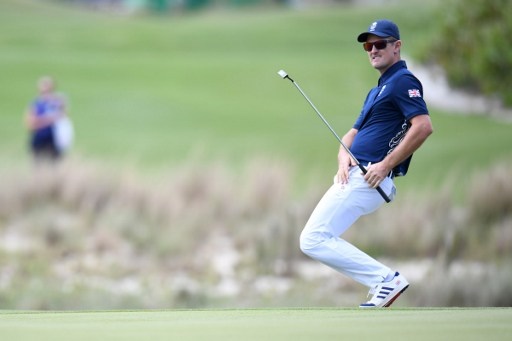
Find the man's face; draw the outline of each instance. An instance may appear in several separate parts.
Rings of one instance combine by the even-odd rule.
[[[383,73],[391,66],[399,60],[400,60],[400,56],[399,52],[401,44],[401,41],[391,37],[383,38],[373,35],[369,35],[366,41],[366,45],[371,49],[367,51],[371,65],[376,69]],[[384,47],[381,49],[377,48],[379,47]]]
[[[52,92],[54,88],[54,84],[53,80],[49,77],[42,77],[38,82],[38,89],[40,94],[47,94]]]

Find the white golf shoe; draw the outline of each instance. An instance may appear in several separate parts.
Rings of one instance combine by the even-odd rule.
[[[377,308],[388,307],[408,288],[409,284],[405,277],[396,272],[395,276],[392,280],[388,282],[384,282],[380,283],[370,290],[368,296],[373,295],[371,299],[364,303],[360,304],[359,308]]]

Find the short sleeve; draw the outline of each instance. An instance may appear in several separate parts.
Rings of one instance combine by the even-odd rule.
[[[394,94],[394,101],[407,120],[409,120],[415,116],[423,114],[428,114],[428,110],[425,102],[423,98],[423,88],[421,82],[417,78],[410,74],[405,74],[397,80],[396,87]]]

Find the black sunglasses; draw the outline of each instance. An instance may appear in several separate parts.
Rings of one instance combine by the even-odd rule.
[[[369,52],[372,51],[374,45],[378,51],[386,48],[388,43],[393,43],[397,41],[398,40],[390,40],[384,39],[382,40],[378,40],[374,42],[367,42],[363,43],[363,47],[365,51]]]

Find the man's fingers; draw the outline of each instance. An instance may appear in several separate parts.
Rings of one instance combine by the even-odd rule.
[[[346,184],[348,181],[348,173],[344,172],[338,172],[336,175],[336,182],[342,184]]]
[[[335,183],[343,184],[347,184],[349,179],[349,168],[348,166],[346,167],[341,166],[336,174],[334,178]]]
[[[383,180],[379,180],[375,181],[372,187],[375,188],[377,188],[380,184],[382,181]]]
[[[375,170],[370,167],[372,163],[369,163],[367,167],[366,166],[367,172],[364,176],[365,181],[369,184],[369,187],[373,188],[377,188],[383,180],[383,179]]]

